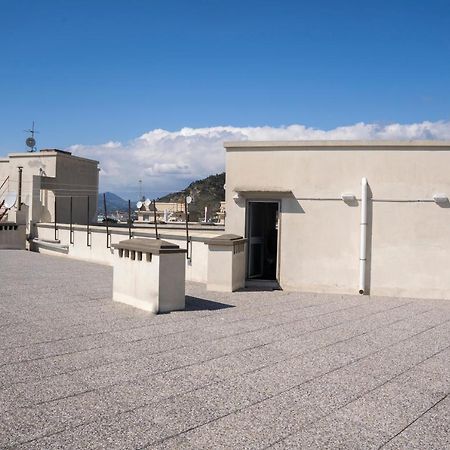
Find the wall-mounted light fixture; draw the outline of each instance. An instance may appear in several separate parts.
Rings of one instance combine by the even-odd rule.
[[[237,192],[236,191],[233,195],[233,198],[235,202],[238,202],[239,201],[241,197],[239,193]]]
[[[346,203],[351,203],[356,201],[356,196],[350,193],[345,193],[341,195],[342,200]]]
[[[433,197],[433,199],[435,203],[440,205],[449,203],[449,199],[447,195],[445,194],[434,194]]]

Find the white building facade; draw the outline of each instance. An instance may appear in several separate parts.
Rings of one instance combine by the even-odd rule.
[[[68,152],[55,149],[45,149],[38,152],[11,153],[5,158],[0,158],[0,202],[9,194],[15,194],[17,200],[15,206],[5,214],[4,220],[15,221],[20,208],[21,221],[27,225],[27,232],[33,232],[32,227],[35,223],[57,221],[63,223],[69,223],[71,218],[73,223],[84,224],[95,221],[97,208],[99,175],[98,162],[90,159],[75,156]]]
[[[394,142],[372,141],[307,141],[303,142],[226,142],[226,232],[246,236],[246,280],[274,280],[284,289],[321,292],[358,293],[362,279],[365,294],[430,298],[450,298],[450,159],[450,142],[434,141]],[[367,179],[367,213],[365,219],[361,216],[363,179]],[[366,253],[361,255],[363,245]]]

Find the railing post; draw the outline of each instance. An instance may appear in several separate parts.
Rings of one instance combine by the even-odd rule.
[[[70,244],[74,244],[73,233],[73,198],[71,195],[70,200],[70,234],[69,238]]]
[[[90,199],[88,194],[87,199],[87,222],[86,226],[87,234],[87,246],[89,247],[91,246],[90,237]]]
[[[156,205],[156,200],[153,200],[154,213],[154,217],[155,231],[156,239],[159,239],[158,228],[157,220]]]
[[[57,199],[56,194],[55,192],[54,201],[54,239],[56,242],[57,238]]]
[[[189,252],[190,237],[189,236],[189,227],[188,222],[189,224],[189,219],[188,206],[187,197],[185,197],[185,220],[186,240],[186,256],[187,260],[190,260],[191,258]]]
[[[133,238],[132,237],[131,228],[131,202],[132,201],[128,200],[128,219],[129,235],[129,239]]]
[[[21,199],[22,195],[22,171],[23,167],[19,165],[18,170],[18,180],[19,178],[18,185],[18,209],[20,212],[22,203]],[[55,193],[55,197],[56,199],[56,195]]]
[[[103,193],[104,212],[105,217],[106,229],[106,247],[109,248],[110,248],[109,237],[109,230],[108,219],[106,203],[106,193]]]

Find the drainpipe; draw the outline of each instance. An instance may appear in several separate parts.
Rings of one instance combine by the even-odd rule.
[[[365,292],[366,285],[365,281],[366,277],[366,253],[367,231],[367,189],[368,185],[367,183],[367,179],[364,177],[361,182],[362,189],[361,192],[361,210],[360,233],[360,263],[359,286],[359,294],[364,294]]]

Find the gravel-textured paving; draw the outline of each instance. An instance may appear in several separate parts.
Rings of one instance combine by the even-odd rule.
[[[22,251],[0,251],[0,448],[53,449],[96,448],[209,449],[260,448],[439,449],[450,448],[450,301],[383,298],[281,292],[240,292],[229,295],[205,291],[202,284],[187,283],[187,311],[156,316],[111,301],[112,271],[109,267]]]

